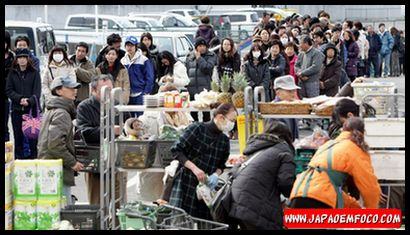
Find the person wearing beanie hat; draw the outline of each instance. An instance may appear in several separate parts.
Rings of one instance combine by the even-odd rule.
[[[38,141],[38,145],[39,157],[42,159],[62,159],[63,163],[63,193],[66,197],[68,206],[74,204],[71,195],[71,187],[75,185],[74,180],[74,172],[77,172],[83,169],[83,164],[76,160],[74,142],[73,125],[72,121],[76,118],[76,110],[74,102],[76,98],[77,90],[81,85],[67,76],[63,76],[61,77],[57,77],[52,81],[51,86],[52,97],[46,101],[46,111],[43,117]]]
[[[209,46],[212,39],[216,38],[216,34],[214,30],[212,25],[210,23],[210,18],[207,16],[202,16],[200,20],[201,22],[201,24],[199,25],[195,35],[195,38],[201,37],[205,40],[207,45]]]
[[[32,110],[33,117],[37,117],[37,113],[36,110],[41,108],[38,105],[41,94],[41,80],[39,71],[33,66],[33,62],[30,58],[30,51],[25,48],[18,48],[16,51],[16,57],[13,62],[6,80],[6,86],[5,91],[6,95],[11,101],[11,120],[13,128],[14,142],[14,159],[33,159],[37,158],[37,139],[29,139],[24,136],[22,128],[23,120],[23,115],[28,113]],[[29,146],[29,155],[25,155],[24,142],[25,138],[27,141]]]
[[[217,64],[217,57],[215,53],[211,51],[209,51],[205,39],[201,37],[197,37],[195,40],[195,49],[187,55],[185,64],[187,68],[187,72],[190,82],[187,87],[190,95],[190,100],[194,100],[195,94],[199,94],[201,92],[205,89],[210,90],[211,88],[212,75],[214,70],[214,68]],[[210,113],[205,111],[203,121],[206,121],[210,120]],[[197,113],[193,112],[192,116],[197,122]]]
[[[337,56],[338,52],[337,48],[332,43],[328,43],[324,51],[325,56],[324,65],[321,75],[320,80],[320,95],[334,96],[338,93],[342,67],[342,63],[340,61]]]

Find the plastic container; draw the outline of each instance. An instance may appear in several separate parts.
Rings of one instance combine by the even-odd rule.
[[[85,167],[82,171],[84,172],[99,173],[100,150],[99,144],[98,146],[88,145],[81,141],[77,141],[76,143],[75,141],[75,150],[77,161],[81,162]]]
[[[395,84],[392,82],[381,82],[368,80],[364,80],[360,83],[352,83],[351,86],[353,89],[354,98],[361,102],[365,95],[378,95],[395,94]],[[376,110],[376,115],[383,115],[387,114],[389,106],[388,103],[388,97],[372,97],[365,101],[366,102],[373,106]]]
[[[155,141],[151,141],[147,140],[146,141],[142,140],[134,141],[136,140],[115,140],[117,161],[116,162],[117,166],[124,168],[141,169],[150,168],[153,164],[155,160]]]
[[[100,209],[99,205],[70,205],[63,209],[62,209],[60,214],[61,220],[68,220],[72,224],[75,229],[86,230],[100,230],[100,214],[99,209]]]
[[[157,140],[156,143],[156,160],[157,158],[159,162],[161,167],[165,168],[167,166],[174,160],[172,154],[170,150],[173,145],[175,142],[175,140]]]
[[[315,153],[316,151],[316,149],[296,149],[296,155],[294,159],[296,166],[296,174],[298,174],[302,172],[307,169],[307,167],[311,159]]]

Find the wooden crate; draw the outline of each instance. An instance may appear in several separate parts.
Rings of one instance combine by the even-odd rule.
[[[312,109],[312,105],[311,104],[301,103],[287,104],[289,103],[269,103],[259,102],[258,105],[259,110],[261,114],[310,114],[310,113]]]

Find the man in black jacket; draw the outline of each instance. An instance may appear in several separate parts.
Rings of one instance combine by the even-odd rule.
[[[107,45],[102,48],[99,53],[95,63],[95,67],[97,67],[100,63],[104,61],[105,50],[110,46],[112,46],[119,50],[119,53],[118,60],[121,60],[125,55],[125,51],[121,49],[120,50],[122,40],[120,35],[118,34],[113,33],[107,37]]]
[[[101,90],[102,86],[107,86],[109,90],[113,89],[113,81],[109,75],[101,75],[93,77],[91,84],[91,89],[92,96],[84,100],[78,105],[77,110],[77,127],[80,132],[82,137],[84,141],[88,144],[100,145],[100,112]],[[88,195],[89,201],[91,205],[99,205],[100,201],[100,183],[99,174],[92,173],[88,173],[85,175],[88,188]],[[117,136],[120,134],[120,126],[115,126],[114,131]]]
[[[374,77],[379,77],[380,72],[380,68],[379,53],[381,49],[382,45],[382,42],[378,34],[374,31],[373,26],[369,25],[368,27],[367,25],[367,29],[368,35],[367,33],[366,39],[368,40],[369,44],[368,60],[366,62],[366,69],[365,73],[366,77],[370,77],[370,67],[373,66],[374,73]]]

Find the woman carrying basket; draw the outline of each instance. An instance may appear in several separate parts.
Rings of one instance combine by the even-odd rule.
[[[173,155],[180,163],[176,174],[174,177],[173,185],[169,204],[183,209],[192,216],[210,220],[212,219],[209,209],[203,200],[197,200],[196,189],[199,182],[207,183],[211,189],[215,187],[218,181],[218,177],[222,174],[225,167],[225,163],[230,153],[230,146],[228,137],[224,134],[232,130],[237,116],[237,112],[232,104],[222,104],[213,112],[214,117],[211,121],[204,123],[195,123],[187,127],[184,133],[171,149]]]

